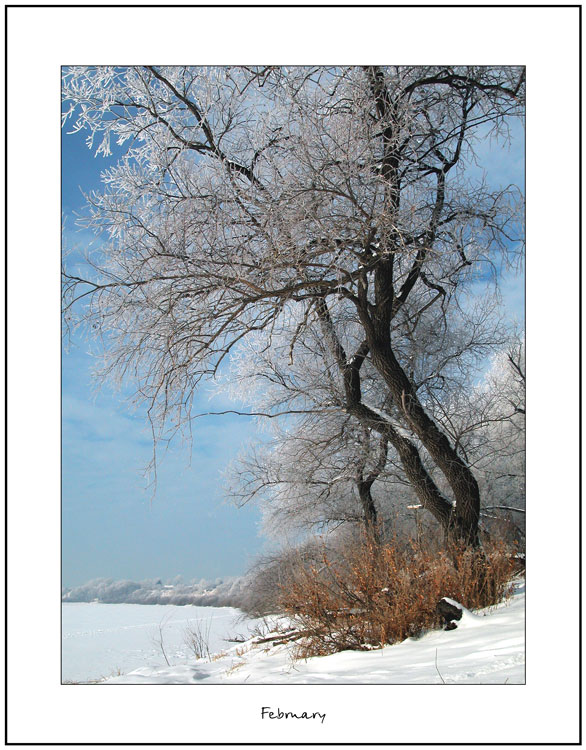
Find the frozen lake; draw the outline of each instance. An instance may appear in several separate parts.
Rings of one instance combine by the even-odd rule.
[[[62,681],[86,682],[125,673],[143,666],[167,666],[160,644],[161,637],[165,653],[170,665],[195,663],[195,655],[188,645],[190,631],[203,635],[211,653],[216,653],[235,645],[227,643],[225,639],[238,635],[249,637],[249,633],[258,621],[241,619],[243,614],[237,609],[225,607],[83,603],[63,603],[62,608]]]

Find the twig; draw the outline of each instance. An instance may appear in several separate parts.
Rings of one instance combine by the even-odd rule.
[[[254,645],[258,645],[271,642],[275,645],[282,645],[282,644],[293,640],[297,640],[302,637],[308,634],[307,632],[303,631],[290,631],[292,632],[280,634],[275,636],[267,637],[254,641]]]
[[[436,647],[435,656],[435,667],[438,674],[443,684],[447,684],[446,683],[444,679],[439,670],[437,660],[438,651]]]
[[[153,643],[158,646],[161,651],[167,665],[167,666],[171,666],[165,651],[164,645],[163,628],[167,625],[170,615],[168,615],[161,620],[158,625],[158,639],[156,635],[153,638]]]

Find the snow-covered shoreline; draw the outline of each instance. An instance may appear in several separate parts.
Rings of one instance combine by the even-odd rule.
[[[160,579],[138,581],[126,580],[114,580],[110,578],[98,578],[76,587],[62,589],[62,603],[91,603],[95,602],[113,604],[172,605],[182,606],[186,605],[220,607],[239,607],[245,586],[245,579],[241,577],[229,577],[224,579],[219,578],[213,581],[203,579],[186,583],[177,580],[164,582]]]
[[[257,643],[258,637],[229,648],[210,658],[163,667],[145,667],[105,680],[103,684],[199,684],[203,683],[226,684],[232,683],[263,684],[291,683],[317,684],[525,684],[525,586],[524,581],[517,581],[512,598],[498,606],[474,613],[466,613],[454,631],[431,631],[419,638],[410,638],[398,644],[366,652],[347,651],[331,655],[294,661],[290,644],[274,646]]]

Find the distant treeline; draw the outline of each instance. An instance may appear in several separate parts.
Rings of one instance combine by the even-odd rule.
[[[116,581],[112,579],[100,578],[70,589],[62,589],[62,602],[89,602],[112,603],[193,605],[202,606],[224,606],[239,607],[243,599],[245,578],[229,578],[210,581],[201,580],[197,582],[165,584],[160,580],[147,580],[138,582],[127,580]]]

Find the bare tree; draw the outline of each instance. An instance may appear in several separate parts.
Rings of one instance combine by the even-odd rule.
[[[289,329],[270,333],[270,343],[265,332],[258,332],[239,348],[218,383],[219,389],[239,399],[244,398],[262,412],[287,414],[282,423],[273,421],[271,437],[235,462],[229,473],[228,493],[240,503],[259,500],[264,513],[266,530],[280,534],[314,528],[321,530],[348,522],[363,523],[371,533],[376,534],[379,520],[377,506],[372,490],[374,482],[388,479],[388,440],[362,425],[352,416],[344,412],[344,392],[335,364],[317,326],[306,324],[296,338],[294,356],[291,350],[291,339],[300,321],[292,321]],[[384,409],[385,389],[377,386],[371,370],[368,388],[370,402]]]
[[[160,430],[189,423],[194,391],[202,378],[212,376],[239,343],[256,331],[278,332],[293,308],[298,323],[290,338],[291,352],[305,327],[318,324],[343,388],[342,411],[391,446],[420,501],[447,530],[476,545],[481,495],[473,472],[419,393],[402,348],[406,335],[417,347],[420,322],[432,307],[447,330],[449,309],[465,310],[460,298],[468,285],[508,258],[520,231],[515,220],[519,201],[514,189],[492,190],[485,184],[471,184],[463,166],[473,158],[476,137],[507,136],[507,120],[522,115],[524,70],[510,67],[204,68],[146,66],[134,68],[70,68],[64,75],[65,120],[89,132],[89,144],[108,154],[111,140],[130,145],[117,166],[104,174],[105,192],[89,196],[88,224],[110,238],[93,276],[66,271],[66,311],[75,301],[90,301],[81,317],[108,341],[102,375],[135,379],[137,397],[147,402],[150,418]],[[392,409],[393,419],[369,404],[362,386],[365,361],[376,371]],[[428,461],[443,474],[449,494],[442,492],[425,466]],[[360,336],[347,337],[338,321],[356,320]]]
[[[345,523],[362,522],[372,531],[397,520],[397,514],[416,501],[395,450],[383,436],[379,436],[346,411],[344,386],[318,325],[305,324],[302,332],[298,331],[299,320],[292,319],[285,330],[255,333],[240,345],[219,381],[220,388],[237,399],[245,399],[263,413],[288,414],[284,427],[273,425],[273,437],[234,464],[227,491],[239,502],[260,501],[268,533],[279,535],[304,529],[333,529]],[[464,459],[463,445],[458,435],[477,433],[482,422],[479,412],[486,400],[473,384],[480,376],[487,355],[504,342],[506,335],[490,295],[483,295],[464,317],[440,310],[439,318],[431,307],[419,316],[416,342],[409,325],[395,331],[395,346],[408,366],[409,377],[435,420],[445,429]],[[372,408],[396,425],[401,421],[376,370],[366,361],[360,370],[363,398]],[[335,320],[337,328],[344,331],[345,340],[359,341],[360,325],[349,316]],[[423,454],[427,471],[440,486],[443,477]],[[294,357],[290,343],[296,331]]]

